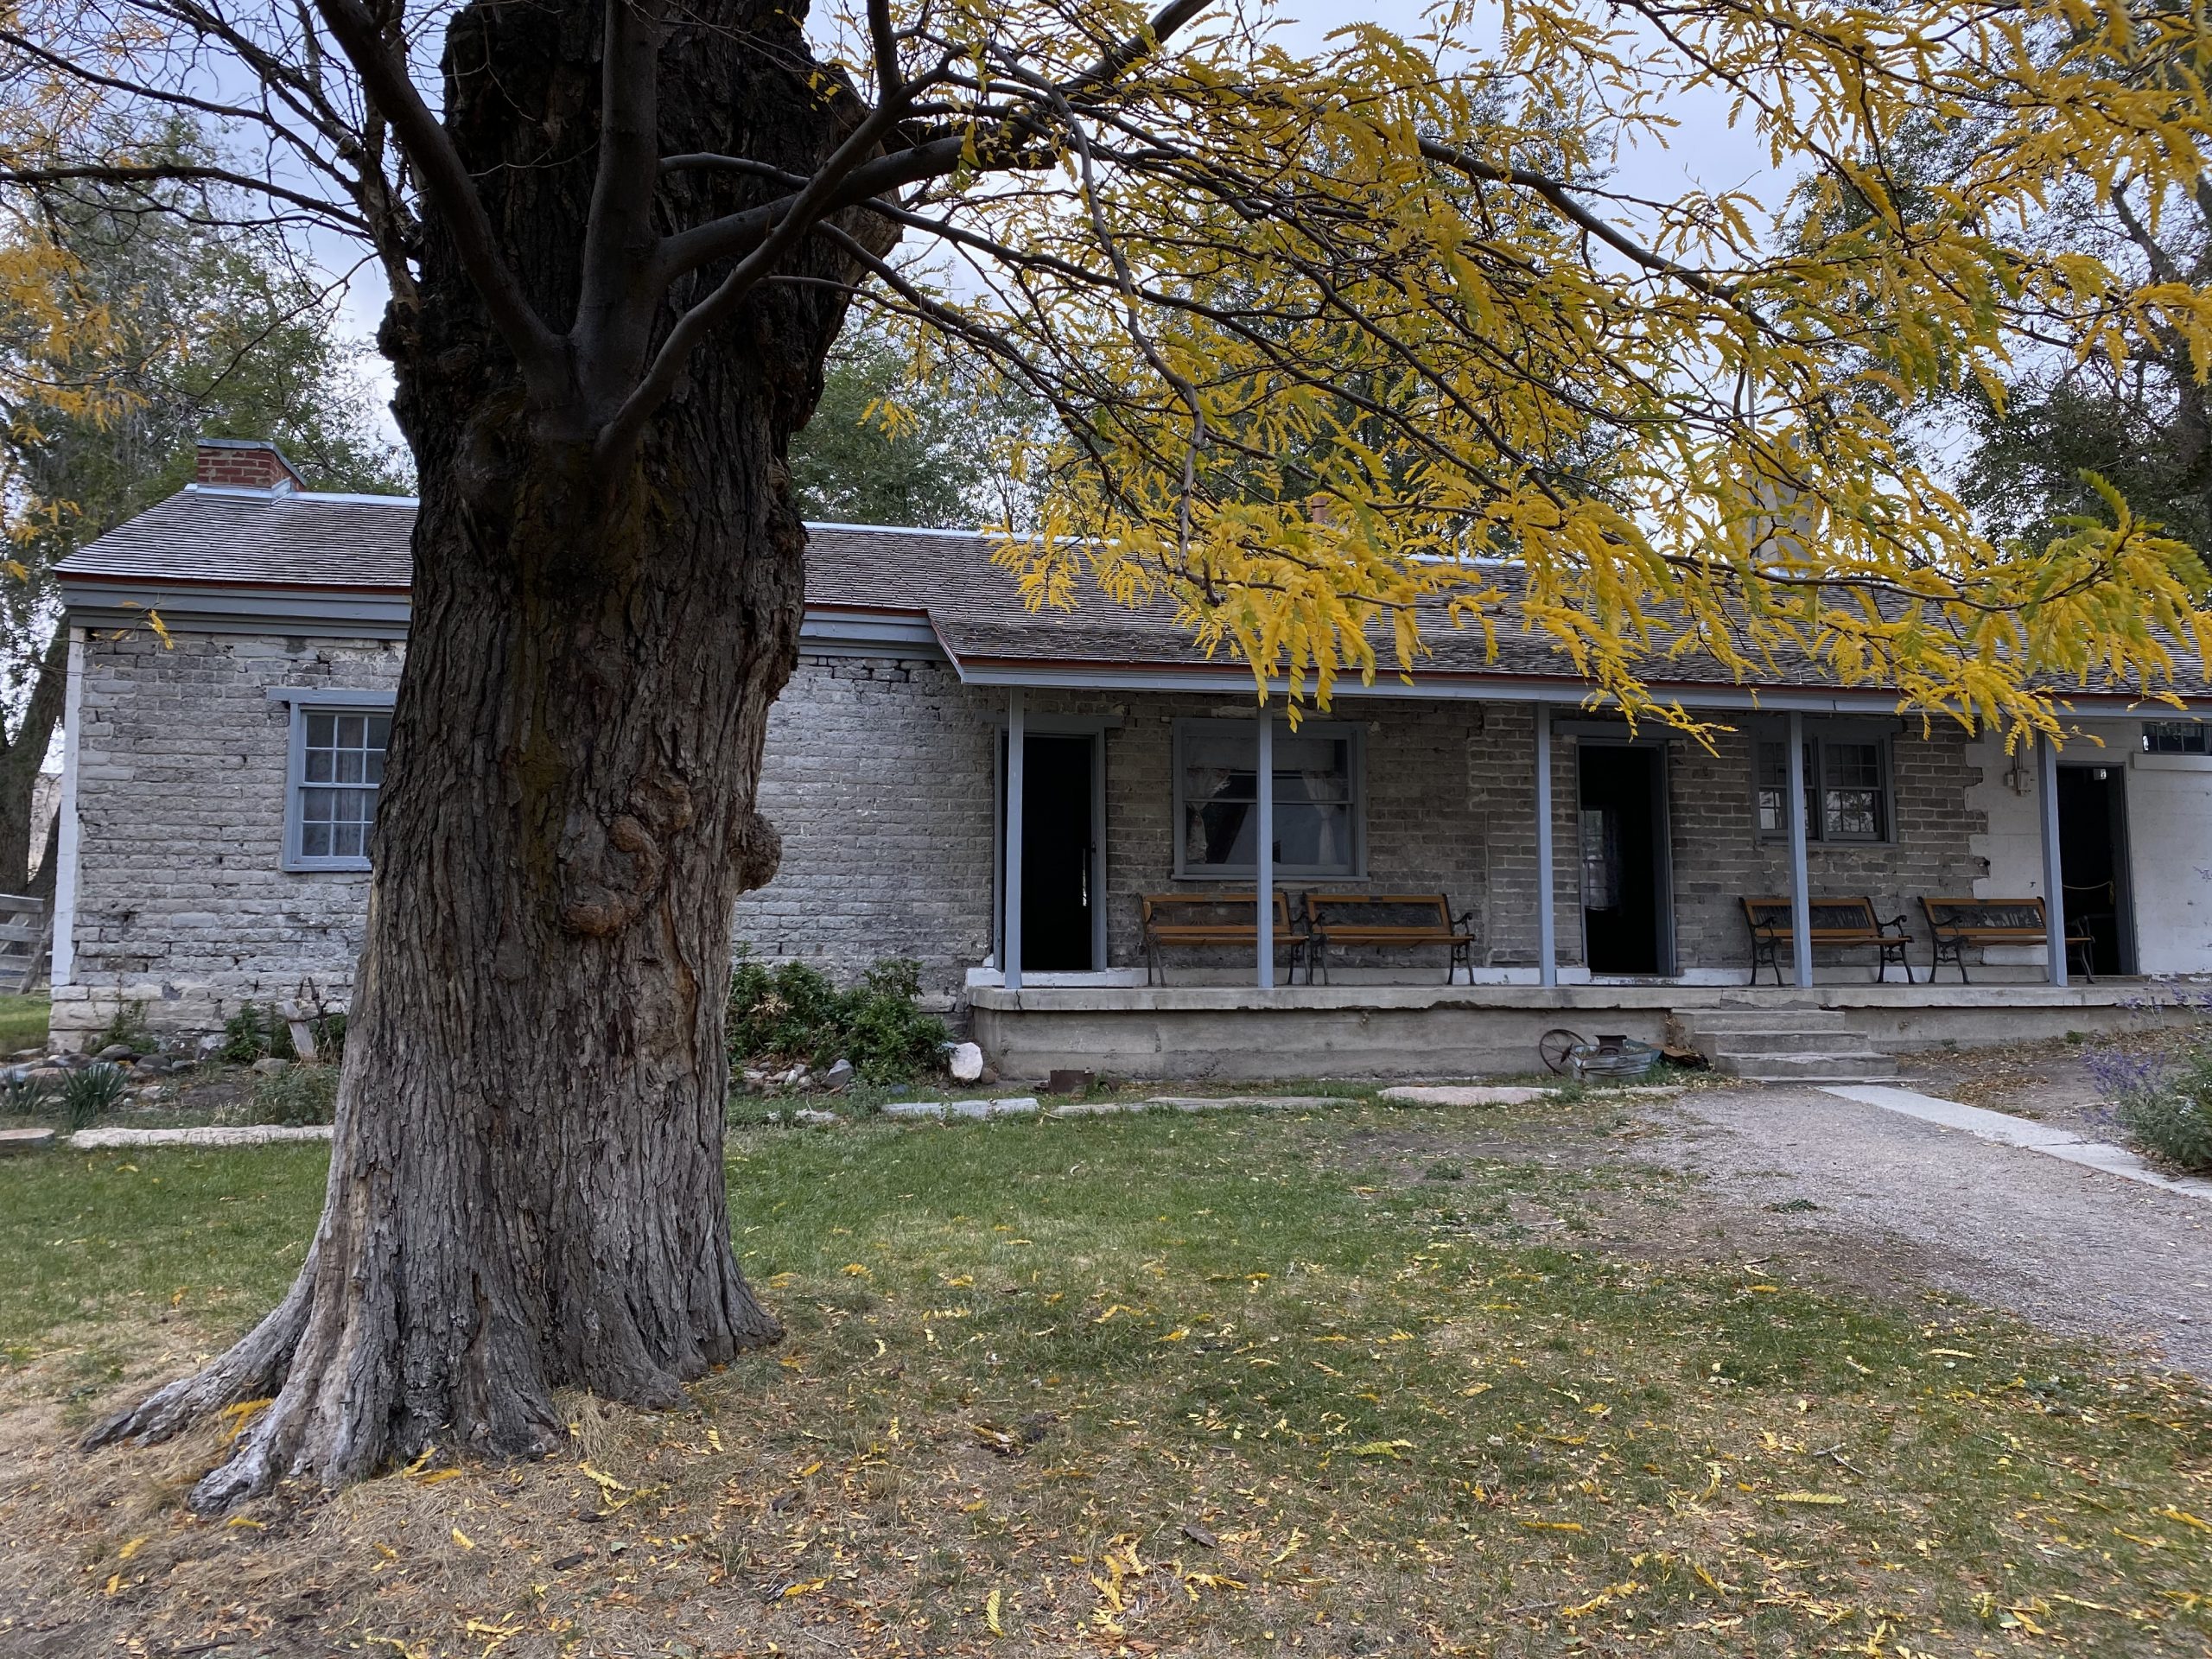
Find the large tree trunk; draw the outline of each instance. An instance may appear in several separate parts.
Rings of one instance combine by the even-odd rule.
[[[326,1209],[305,1268],[284,1304],[233,1352],[95,1432],[94,1440],[166,1433],[216,1404],[276,1394],[194,1501],[213,1509],[293,1473],[335,1485],[442,1439],[489,1454],[534,1454],[564,1439],[550,1391],[567,1384],[646,1407],[674,1402],[682,1380],[780,1334],[734,1260],[724,1190],[724,1017],[734,899],[773,871],[776,838],[753,809],[767,713],[794,660],[803,599],[803,532],[789,504],[781,457],[811,404],[843,302],[824,284],[773,285],[692,362],[686,385],[654,421],[637,461],[612,475],[594,465],[580,411],[531,410],[460,271],[434,245],[421,314],[387,323],[401,378],[397,408],[422,477],[410,637],[378,823],[366,947],[352,1006]],[[545,315],[572,308],[593,148],[558,124],[595,104],[597,9],[478,6],[462,13],[448,47],[448,119]],[[664,54],[663,150],[718,149],[804,168],[836,139],[839,122],[796,73],[806,58],[795,19],[766,5],[715,5]],[[722,175],[685,188],[690,217],[747,188]]]
[[[32,889],[31,842],[38,779],[64,708],[68,641],[67,627],[57,624],[42,652],[30,695],[15,732],[0,743],[0,893],[29,893]],[[48,855],[43,861],[39,879],[43,896],[52,896],[53,884],[50,832]]]

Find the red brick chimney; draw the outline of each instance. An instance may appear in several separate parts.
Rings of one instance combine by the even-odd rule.
[[[305,481],[270,441],[201,437],[197,441],[195,480],[200,486],[245,489],[285,493],[305,488]]]

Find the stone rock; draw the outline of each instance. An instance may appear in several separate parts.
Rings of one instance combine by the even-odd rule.
[[[51,1065],[32,1067],[24,1075],[28,1080],[54,1084],[66,1082],[71,1074],[68,1067]]]
[[[217,1126],[160,1129],[96,1128],[79,1131],[68,1137],[67,1145],[75,1151],[168,1146],[223,1147],[330,1140],[333,1131],[330,1126]]]
[[[984,1067],[983,1054],[979,1046],[972,1042],[961,1042],[953,1046],[948,1057],[948,1071],[954,1080],[967,1083],[980,1081]]]
[[[1296,1111],[1318,1110],[1340,1107],[1345,1103],[1342,1099],[1332,1096],[1154,1096],[1143,1103],[1147,1107],[1166,1108],[1187,1113],[1228,1109]]]
[[[813,1127],[827,1127],[839,1123],[842,1120],[838,1113],[830,1110],[810,1109],[801,1109],[794,1113],[794,1120],[800,1124]]]
[[[855,1071],[849,1060],[841,1058],[821,1077],[820,1085],[826,1092],[839,1092],[851,1085],[855,1077]]]
[[[1056,1095],[1079,1095],[1086,1093],[1093,1087],[1096,1080],[1096,1074],[1091,1071],[1071,1069],[1055,1069],[1049,1071],[1046,1092]]]
[[[286,1059],[271,1056],[264,1056],[252,1063],[251,1070],[254,1073],[263,1076],[274,1076],[287,1070],[290,1063]]]
[[[42,1058],[45,1052],[44,1048],[35,1046],[16,1051],[9,1057],[10,1060],[16,1062],[34,1061]]]
[[[50,1128],[35,1127],[20,1128],[0,1129],[0,1156],[17,1152],[38,1150],[51,1146],[54,1141],[54,1132]]]
[[[1053,1107],[1045,1115],[1058,1119],[1144,1113],[1151,1109],[1152,1102],[1138,1100],[1120,1101],[1068,1102]]]
[[[222,1048],[226,1039],[222,1034],[211,1033],[201,1035],[194,1045],[197,1053],[203,1057],[212,1057]]]
[[[1039,1111],[1039,1103],[1034,1096],[944,1101],[901,1101],[887,1103],[882,1109],[885,1116],[899,1120],[988,1119],[1033,1115]]]
[[[94,1057],[97,1060],[111,1062],[122,1061],[133,1061],[140,1058],[138,1052],[128,1045],[121,1043],[111,1043],[99,1050]]]
[[[1380,1099],[1390,1103],[1460,1107],[1470,1107],[1523,1104],[1551,1097],[1555,1091],[1543,1088],[1508,1085],[1409,1085],[1388,1088],[1381,1091]]]

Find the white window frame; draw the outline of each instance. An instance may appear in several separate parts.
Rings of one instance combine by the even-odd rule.
[[[1272,867],[1276,879],[1357,882],[1367,880],[1363,728],[1356,722],[1302,721],[1295,734],[1346,741],[1352,855],[1349,869],[1279,863]],[[1173,879],[1179,881],[1230,882],[1256,880],[1256,865],[1193,867],[1186,864],[1185,835],[1185,744],[1186,736],[1214,734],[1237,728],[1253,736],[1256,765],[1256,722],[1251,719],[1186,717],[1174,720],[1171,760],[1173,776],[1171,811],[1173,843]],[[1276,721],[1278,739],[1293,735],[1287,721]]]
[[[391,715],[395,696],[388,691],[305,689],[270,691],[270,696],[289,706],[289,728],[285,809],[280,868],[288,873],[366,872],[372,867],[367,856],[306,855],[302,852],[302,791],[308,786],[305,779],[306,722],[308,715]]]
[[[2182,716],[2144,721],[2140,742],[2142,753],[2153,755],[2197,758],[2212,757],[2212,721]],[[2161,728],[2170,731],[2192,727],[2201,747],[2195,748],[2161,748],[2153,746]]]

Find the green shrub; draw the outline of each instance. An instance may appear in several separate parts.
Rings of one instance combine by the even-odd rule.
[[[89,1052],[96,1052],[108,1046],[118,1044],[141,1053],[152,1052],[158,1044],[146,1017],[145,1002],[136,1001],[119,1006],[89,1043]]]
[[[41,1116],[50,1091],[46,1080],[19,1077],[0,1086],[0,1113],[13,1116]]]
[[[2177,1069],[2166,1070],[2152,1060],[2132,1060],[2128,1057],[2109,1056],[2091,1065],[2092,1075],[2108,1090],[2113,1119],[2130,1141],[2148,1156],[2179,1170],[2197,1173],[2212,1173],[2212,1046],[2192,1047]]]
[[[265,1057],[291,1058],[296,1052],[288,1029],[273,1007],[265,1008],[248,1000],[225,1023],[223,1045],[219,1052],[221,1058],[234,1064],[246,1065]]]
[[[335,1064],[297,1063],[256,1080],[251,1097],[251,1121],[256,1123],[294,1127],[333,1123],[340,1069]]]
[[[121,1103],[127,1087],[125,1076],[120,1068],[110,1063],[96,1063],[73,1072],[62,1085],[60,1091],[62,1114],[67,1128],[72,1132],[86,1128]]]
[[[914,1081],[936,1071],[950,1034],[942,1020],[918,1009],[919,963],[906,959],[887,960],[869,969],[860,985],[841,991],[825,974],[803,963],[787,962],[773,967],[744,957],[733,970],[726,1039],[732,1065],[807,1064],[819,1068],[846,1058],[862,1080],[878,1084]]]

